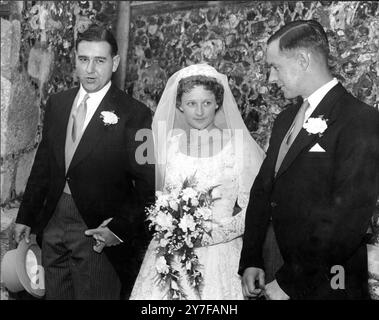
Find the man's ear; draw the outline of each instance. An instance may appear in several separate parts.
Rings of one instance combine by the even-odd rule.
[[[115,72],[117,69],[120,62],[120,57],[119,55],[115,55],[112,59],[113,61],[112,72]]]
[[[182,108],[180,104],[177,108],[182,112],[184,112],[183,108]]]
[[[299,50],[297,53],[297,58],[296,56],[299,65],[304,71],[307,70],[310,64],[310,53],[306,50]]]

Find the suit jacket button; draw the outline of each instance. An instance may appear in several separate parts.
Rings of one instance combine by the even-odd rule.
[[[70,177],[66,177],[66,181],[69,182],[70,181]]]
[[[278,205],[276,202],[271,202],[270,205],[273,209],[274,208]]]

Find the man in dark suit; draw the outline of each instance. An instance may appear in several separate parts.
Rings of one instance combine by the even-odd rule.
[[[293,21],[282,28],[268,40],[267,53],[267,62],[271,67],[269,81],[278,83],[287,98],[303,97],[303,104],[290,106],[278,115],[273,127],[266,158],[252,188],[246,215],[246,223],[243,248],[241,254],[239,273],[243,276],[242,283],[244,295],[253,299],[264,293],[268,299],[368,299],[367,256],[365,237],[379,192],[379,113],[373,108],[356,99],[332,76],[327,63],[329,50],[327,37],[321,25],[315,21]],[[276,272],[274,280],[265,285],[264,265],[262,248],[268,227],[272,224],[284,263]]]
[[[154,164],[143,164],[136,153],[139,144],[134,137],[141,128],[148,131],[151,127],[151,112],[147,107],[116,87],[111,81],[112,73],[116,71],[120,58],[117,54],[117,44],[110,31],[95,25],[79,35],[76,44],[76,70],[81,86],[51,96],[46,105],[42,139],[38,148],[16,221],[15,238],[18,243],[24,236],[28,240],[31,232],[42,235],[42,262],[45,273],[46,299],[119,299],[122,292],[126,295],[131,289],[139,268],[135,261],[142,260],[142,252],[149,239],[144,227],[145,214],[144,207],[154,200]]]

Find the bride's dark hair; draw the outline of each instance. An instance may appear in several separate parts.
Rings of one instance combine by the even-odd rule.
[[[215,96],[216,102],[219,107],[218,110],[220,109],[223,103],[224,88],[217,80],[216,78],[202,75],[194,75],[196,76],[191,76],[181,79],[178,84],[176,100],[176,107],[180,106],[183,93],[186,93],[193,89],[194,87],[201,86],[205,89],[212,92]]]

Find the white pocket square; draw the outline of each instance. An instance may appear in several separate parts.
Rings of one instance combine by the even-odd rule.
[[[321,147],[317,142],[309,151],[310,152],[326,152],[326,150]]]

